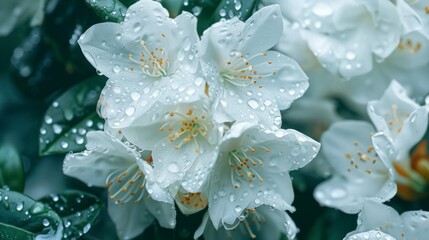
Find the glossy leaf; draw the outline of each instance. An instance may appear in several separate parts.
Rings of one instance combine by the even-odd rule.
[[[63,227],[61,219],[54,211],[40,203],[22,194],[15,192],[3,190],[0,190],[0,239],[44,239],[57,240],[62,239]]]
[[[0,187],[6,187],[14,191],[22,192],[24,188],[25,180],[25,175],[22,161],[16,149],[11,145],[5,145],[0,148]]]
[[[116,22],[120,22],[124,19],[127,8],[120,1],[116,0],[85,0],[86,2],[95,12],[102,20],[107,21]]]
[[[90,230],[97,218],[103,206],[102,202],[96,197],[90,194],[78,191],[73,191],[69,190],[64,192],[47,196],[38,200],[53,209],[62,219],[64,227],[64,231],[63,235],[70,239],[78,238],[86,233]]]
[[[44,117],[42,125],[40,129],[40,136],[39,151],[40,155],[61,154],[67,153],[71,151],[83,151],[86,141],[85,135],[89,130],[98,130],[103,129],[103,120],[99,118],[96,112],[96,106],[101,90],[105,83],[105,78],[98,76],[86,80],[71,88],[58,98],[52,104],[48,109]]]

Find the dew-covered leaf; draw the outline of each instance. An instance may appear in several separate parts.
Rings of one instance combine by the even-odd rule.
[[[44,239],[57,240],[62,239],[63,227],[60,217],[53,211],[49,208],[44,206],[43,204],[32,199],[18,192],[7,191],[0,189],[0,239],[6,239],[10,240],[15,239]]]
[[[124,20],[125,14],[127,10],[127,7],[119,1],[117,0],[85,0],[87,4],[91,7],[100,18],[105,21],[118,22],[120,22]]]
[[[71,151],[83,151],[86,141],[85,135],[89,131],[103,129],[103,120],[96,114],[96,106],[101,90],[105,83],[105,78],[98,76],[86,80],[71,88],[52,103],[45,114],[42,125],[40,129],[40,134],[39,151],[40,155],[60,154],[67,153]]]
[[[16,149],[11,145],[6,144],[6,145],[0,147],[0,187],[6,187],[14,191],[22,192],[24,188],[25,180],[25,175],[23,166],[22,161]]]
[[[70,239],[78,238],[88,232],[96,220],[103,206],[102,202],[95,196],[84,192],[68,190],[57,194],[51,194],[38,200],[53,209],[60,216],[64,226],[64,231],[63,235]]]

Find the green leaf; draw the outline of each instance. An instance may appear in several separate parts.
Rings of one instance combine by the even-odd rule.
[[[8,191],[4,190],[0,190],[0,239],[15,239],[19,240],[24,239],[48,239],[53,240],[62,239],[63,227],[61,220],[57,214],[49,208],[45,207],[42,203],[36,201],[24,195],[17,192]]]
[[[105,78],[97,76],[86,80],[71,88],[53,102],[46,112],[40,131],[39,153],[43,156],[53,154],[63,154],[72,151],[83,151],[86,141],[85,135],[89,131],[103,129],[103,120],[99,118],[96,112],[96,107],[99,95],[105,83]]]
[[[47,196],[38,200],[53,209],[61,218],[65,227],[63,235],[69,239],[78,238],[87,233],[95,222],[103,206],[102,202],[95,196],[87,193],[69,190],[64,192]]]
[[[22,192],[24,188],[25,180],[25,175],[22,161],[16,149],[11,145],[6,144],[0,148],[0,187],[6,187],[14,191]]]
[[[85,0],[86,2],[95,12],[102,20],[107,21],[116,22],[120,22],[124,19],[127,8],[120,1],[116,0]]]

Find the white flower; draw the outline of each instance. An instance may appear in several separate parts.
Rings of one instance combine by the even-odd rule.
[[[366,74],[353,78],[349,81],[345,82],[345,86],[343,92],[345,96],[358,103],[365,104],[371,100],[380,98],[393,79],[399,82],[407,91],[410,96],[420,99],[429,92],[429,86],[427,83],[427,77],[429,73],[429,40],[424,37],[420,32],[412,32],[401,36],[401,40],[394,52],[381,63],[375,63],[372,71]]]
[[[296,131],[279,129],[275,131],[264,130],[262,126],[251,123],[236,123],[224,136],[219,147],[219,156],[213,169],[208,188],[209,204],[209,211],[210,217],[216,229],[221,225],[234,225],[248,208],[255,208],[262,205],[267,205],[282,210],[295,210],[291,205],[294,197],[289,171],[295,170],[308,164],[316,155],[319,149],[319,143]]]
[[[429,110],[428,106],[420,106],[406,95],[406,91],[398,82],[392,81],[390,85],[383,95],[380,100],[375,100],[368,103],[368,114],[376,128],[384,134],[392,145],[391,153],[393,160],[407,159],[409,151],[416,143],[420,141],[426,131],[428,123],[428,116]]]
[[[395,238],[390,235],[387,234],[377,230],[371,230],[369,231],[352,234],[350,234],[343,239],[345,240],[396,240]]]
[[[146,180],[147,176],[140,170],[138,161],[142,162],[140,154],[134,149],[117,138],[113,137],[108,133],[100,131],[87,133],[88,145],[87,143],[87,150],[81,153],[68,154],[64,162],[63,170],[64,174],[74,177],[85,182],[90,186],[107,187],[109,191],[109,197],[108,212],[116,226],[118,236],[122,239],[130,239],[140,234],[157,219],[161,226],[171,228],[175,226],[175,218],[176,214],[172,199],[169,193],[164,190],[151,186],[146,192]],[[149,198],[148,191],[158,190],[150,196],[158,196],[159,199]],[[161,200],[165,202],[155,201]]]
[[[347,79],[372,71],[373,57],[382,60],[389,56],[399,43],[400,34],[402,33],[402,23],[398,21],[399,15],[394,4],[388,0],[376,0],[372,1],[360,0],[330,0],[312,1],[308,0],[300,1],[287,0],[285,1],[278,1],[282,9],[283,16],[290,22],[298,22],[303,30],[302,34],[308,46],[324,68],[333,74],[337,74]],[[282,37],[289,37],[285,35]]]
[[[308,86],[307,78],[297,63],[290,58],[276,51],[269,50],[278,42],[282,29],[282,21],[279,7],[276,5],[263,8],[254,14],[244,23],[236,18],[229,20],[223,20],[213,25],[204,32],[199,50],[208,83],[209,96],[213,99],[217,116],[216,119],[221,122],[234,121],[257,121],[269,128],[281,126],[280,110],[288,108],[293,101],[303,95]]]
[[[417,30],[419,31],[429,39],[429,15],[428,17],[429,9],[429,1],[427,0],[397,0],[397,5],[406,12],[409,20],[410,29],[413,30]],[[407,7],[412,9],[414,12],[410,11]]]
[[[202,234],[206,240],[227,239],[241,240],[252,239],[258,239],[262,240],[269,239],[280,239],[282,234],[286,235],[291,240],[295,239],[298,230],[295,224],[288,214],[284,211],[271,208],[267,206],[260,206],[259,208],[246,210],[247,216],[239,222],[237,226],[231,226],[235,228],[231,228],[226,229],[224,228],[216,229],[211,222],[207,213],[204,216],[201,224],[194,234],[194,239],[198,239]]]
[[[347,240],[356,239],[350,237],[351,235],[372,230],[380,231],[393,237],[387,239],[405,239],[409,240],[416,239],[427,239],[427,235],[429,231],[429,212],[423,211],[409,211],[405,212],[400,215],[391,207],[372,201],[366,201],[362,210],[359,214],[358,219],[358,225],[356,230],[348,234]],[[376,240],[381,238],[372,238]]]
[[[217,147],[220,137],[220,133],[217,127],[213,121],[212,116],[207,99],[203,99],[198,101],[190,103],[183,103],[175,105],[156,104],[143,115],[134,121],[132,125],[123,129],[124,134],[127,139],[137,146],[145,149],[152,150],[153,164],[153,172],[156,180],[161,187],[165,188],[174,185],[178,182],[187,191],[195,193],[200,191],[217,156]]]
[[[184,13],[173,19],[168,18],[168,12],[157,2],[150,0],[141,0],[129,7],[125,19],[121,24],[113,23],[102,23],[94,25],[83,34],[79,41],[83,53],[91,64],[99,71],[110,78],[100,96],[99,111],[102,117],[106,118],[111,126],[117,128],[128,125],[134,119],[141,115],[157,101],[174,104],[181,102],[191,101],[199,94],[204,92],[203,80],[197,76],[198,60],[196,54],[196,46],[198,39],[196,28],[196,18],[188,13]]]
[[[371,138],[375,131],[371,124],[361,121],[345,121],[335,123],[323,134],[321,142],[324,155],[330,164],[334,171],[332,178],[318,185],[314,193],[316,200],[323,205],[337,208],[347,213],[357,213],[362,208],[362,204],[368,199],[373,199],[376,201],[383,202],[392,198],[396,193],[396,185],[394,182],[394,172],[389,160],[379,156],[374,147]]]

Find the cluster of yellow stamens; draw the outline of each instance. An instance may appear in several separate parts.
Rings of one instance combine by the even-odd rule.
[[[171,142],[175,144],[175,149],[180,149],[183,144],[193,141],[195,145],[195,152],[200,153],[201,151],[198,142],[198,136],[206,137],[208,128],[204,122],[206,115],[199,116],[195,116],[194,112],[191,107],[185,114],[178,112],[170,112],[169,116],[172,120],[167,122],[159,128],[160,132],[167,130],[169,132],[167,136]]]
[[[393,137],[395,137],[395,133],[398,134],[401,132],[404,124],[404,119],[408,117],[410,113],[406,112],[398,112],[398,105],[394,104],[392,104],[391,108],[391,112],[386,112],[384,116],[384,117],[387,121],[388,124],[391,131],[394,135]]]
[[[244,87],[256,84],[258,80],[268,77],[273,76],[277,73],[275,72],[264,74],[258,74],[257,68],[258,68],[264,65],[271,65],[273,61],[267,60],[269,61],[264,61],[256,65],[251,65],[249,61],[257,57],[264,57],[268,54],[264,53],[257,54],[246,59],[244,55],[237,53],[234,57],[226,62],[226,70],[221,73],[221,77],[226,81],[236,86],[240,86]],[[260,83],[259,87],[261,88],[264,86]]]
[[[371,174],[373,170],[372,171],[373,167],[370,165],[372,165],[376,164],[379,159],[378,155],[375,151],[373,146],[371,144],[370,146],[366,148],[366,150],[361,151],[362,147],[365,149],[365,147],[359,145],[362,145],[357,141],[353,141],[353,146],[357,148],[357,152],[354,154],[350,153],[346,153],[345,155],[346,159],[350,163],[351,167],[347,168],[347,172],[351,172],[353,170],[357,171],[361,171],[364,170],[367,174]],[[360,169],[359,165],[366,167],[364,169]]]
[[[163,48],[157,48],[157,47],[152,50],[149,49],[144,40],[140,40],[139,44],[142,48],[142,50],[139,54],[138,58],[134,58],[133,54],[130,53],[128,56],[131,61],[140,65],[143,72],[148,75],[154,77],[159,77],[166,76],[169,67],[169,63],[168,52]],[[135,69],[133,67],[129,67],[130,71],[134,71]],[[162,34],[161,37],[165,38],[165,34]]]
[[[229,165],[231,169],[231,181],[234,188],[239,188],[240,184],[242,180],[252,183],[256,179],[263,183],[264,179],[258,173],[256,169],[258,167],[263,167],[264,165],[263,161],[259,158],[259,154],[254,154],[257,152],[263,152],[267,153],[270,152],[270,149],[259,145],[253,147],[247,146],[234,150],[229,153]]]
[[[139,168],[137,163],[124,170],[119,170],[113,173],[108,177],[106,185],[110,198],[119,204],[123,204],[133,200],[135,204],[139,203],[143,197],[145,193],[144,189],[145,179],[143,173]]]
[[[410,39],[402,40],[401,38],[401,42],[398,45],[398,49],[402,51],[406,50],[410,53],[416,53],[420,51],[422,47],[422,44],[419,42],[414,42]]]
[[[179,192],[177,196],[178,196],[178,200],[179,200],[181,204],[186,205],[189,207],[201,209],[203,209],[207,206],[208,202],[208,201],[207,197],[203,196],[200,192],[194,193],[183,193]]]

